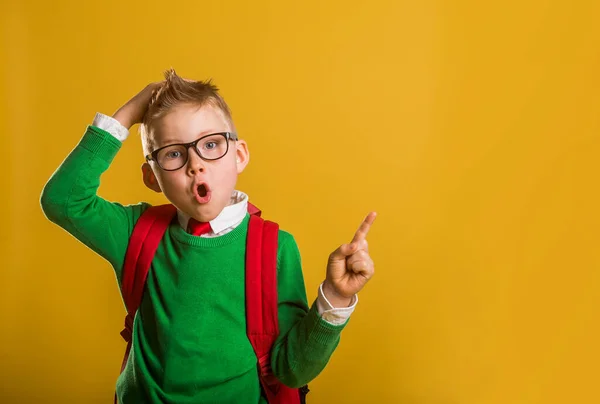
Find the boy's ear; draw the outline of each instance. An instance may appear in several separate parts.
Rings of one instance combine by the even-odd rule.
[[[237,173],[239,174],[243,172],[249,161],[250,156],[247,144],[244,140],[237,140],[236,143],[236,157]]]
[[[141,167],[142,171],[144,184],[150,189],[156,192],[160,193],[162,191],[154,173],[149,164],[149,163],[145,162]]]

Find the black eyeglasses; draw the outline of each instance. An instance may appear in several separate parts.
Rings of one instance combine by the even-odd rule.
[[[238,140],[236,134],[232,132],[223,132],[219,133],[215,133],[204,136],[190,143],[172,144],[157,149],[145,157],[147,161],[155,161],[162,170],[169,171],[174,171],[179,169],[187,164],[189,155],[188,151],[190,147],[194,147],[194,149],[201,158],[208,161],[218,160],[227,154],[229,147],[229,140]]]

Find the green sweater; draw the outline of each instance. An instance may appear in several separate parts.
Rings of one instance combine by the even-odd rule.
[[[246,239],[249,219],[247,214],[242,223],[229,233],[215,238],[196,237],[186,233],[175,219],[168,228],[157,250],[148,276],[146,290],[134,321],[132,351],[124,371],[116,382],[117,395],[121,404],[140,403],[266,403],[260,388],[256,357],[246,335],[244,276]],[[47,217],[104,258],[112,265],[120,288],[123,263],[129,238],[137,219],[150,206],[146,203],[125,206],[107,201],[97,195],[101,174],[106,171],[121,146],[121,142],[100,128],[89,125],[83,138],[52,176],[41,194],[41,205]],[[333,326],[319,316],[315,304],[308,308],[298,248],[292,235],[280,229],[277,262],[280,334],[272,350],[272,368],[276,376],[289,387],[300,387],[315,378],[325,366],[339,341],[341,331],[345,325]]]

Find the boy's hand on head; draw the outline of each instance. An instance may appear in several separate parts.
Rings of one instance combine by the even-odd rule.
[[[164,81],[149,84],[142,90],[116,111],[113,117],[121,123],[125,127],[128,129],[135,124],[141,123],[144,116],[148,108],[151,99],[154,93],[164,82]]]
[[[360,291],[374,274],[374,264],[368,252],[368,244],[366,238],[368,232],[376,217],[376,212],[371,212],[363,221],[350,243],[342,245],[329,256],[326,279],[323,285],[323,292],[331,304],[335,307],[347,307],[350,303],[353,296]]]

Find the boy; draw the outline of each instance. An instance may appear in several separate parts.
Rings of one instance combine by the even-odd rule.
[[[107,201],[96,195],[102,173],[107,170],[133,124],[139,123],[146,162],[142,166],[143,182],[153,191],[162,192],[177,209],[177,215],[162,238],[154,256],[141,303],[134,320],[131,352],[124,369],[116,382],[119,403],[266,403],[259,381],[256,357],[246,335],[244,261],[249,220],[247,195],[235,189],[237,177],[249,162],[249,151],[245,141],[238,139],[228,107],[213,84],[182,79],[171,69],[165,73],[165,81],[150,84],[119,109],[112,118],[98,113],[81,140],[53,175],[42,192],[41,204],[46,216],[110,262],[121,288],[124,257],[134,225],[149,205],[145,203],[127,206]],[[374,274],[374,265],[368,253],[366,235],[375,217],[374,212],[367,216],[350,244],[343,244],[329,256],[325,280],[320,286],[317,302],[308,308],[298,248],[292,235],[282,230],[278,232],[277,277],[279,335],[271,351],[271,365],[274,375],[285,385],[296,388],[306,384],[321,372],[339,342],[340,334],[357,302],[356,294]]]

